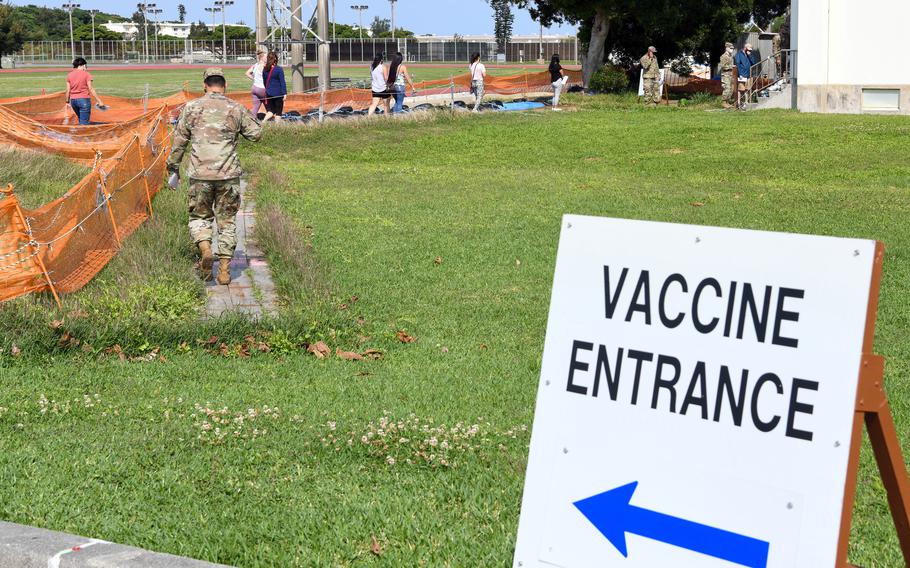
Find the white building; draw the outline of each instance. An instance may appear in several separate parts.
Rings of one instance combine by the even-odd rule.
[[[797,104],[801,111],[834,113],[889,112],[910,114],[910,66],[903,59],[906,27],[910,19],[910,0],[792,0],[793,25],[791,42],[797,50]]]
[[[169,22],[163,21],[158,23],[158,35],[171,36],[183,39],[189,37],[190,29],[193,24],[191,23]],[[114,32],[124,34],[125,37],[133,37],[144,32],[139,24],[130,21],[122,22],[109,22],[100,25]],[[154,32],[154,28],[150,26],[149,33],[151,38]],[[215,29],[221,29],[221,23],[215,24]],[[206,28],[213,29],[211,25],[206,24]],[[241,25],[228,23],[227,26]],[[150,20],[149,24],[155,23]]]

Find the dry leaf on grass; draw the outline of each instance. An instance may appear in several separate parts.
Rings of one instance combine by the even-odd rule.
[[[357,325],[362,326],[365,324],[365,319],[362,317],[358,317],[356,321]]]
[[[416,338],[410,335],[404,330],[399,330],[396,335],[398,340],[403,343],[412,343],[416,341]]]
[[[690,205],[694,207],[701,207],[705,205],[705,203],[695,201],[697,202],[690,202]]]
[[[55,330],[59,329],[63,326],[64,322],[64,318],[59,320],[54,320],[49,324],[49,328],[53,330]]]
[[[203,342],[203,345],[210,346],[214,346],[218,341],[218,337],[213,335],[207,341]]]
[[[61,348],[65,348],[77,346],[82,342],[76,338],[69,332],[65,331],[62,336],[58,340],[58,346]]]
[[[221,343],[219,347],[219,354],[224,357],[228,357],[230,354],[230,350],[226,343]]]
[[[350,299],[350,303],[355,303],[359,300],[359,296],[355,295],[352,295]]]
[[[479,349],[484,350],[488,349],[488,348],[487,344],[480,344],[479,347]]]
[[[437,266],[442,264],[442,257],[438,256],[434,258],[434,264],[437,265]]]
[[[344,351],[339,348],[336,348],[336,357],[346,360],[356,360],[361,361],[365,358],[359,354],[354,352]]]
[[[383,357],[383,353],[379,350],[374,348],[370,348],[363,352],[363,356],[367,358],[374,359],[380,359]]]
[[[21,355],[21,349],[15,344],[14,343],[11,347],[11,351],[10,352],[13,357],[17,357]]]
[[[377,556],[381,556],[383,552],[382,547],[380,543],[375,535],[370,538],[372,538],[370,549],[373,554]]]
[[[307,349],[307,351],[313,354],[320,359],[327,357],[331,355],[331,349],[322,340],[314,344],[310,344]]]
[[[339,310],[345,310],[348,308],[348,304],[347,303],[343,303],[339,305]]]

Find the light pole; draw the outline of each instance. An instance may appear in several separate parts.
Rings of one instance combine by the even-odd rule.
[[[332,40],[335,41],[336,39],[336,26],[335,22],[337,18],[335,8],[335,1],[337,0],[332,0],[331,21],[332,19]]]
[[[358,11],[359,17],[359,29],[360,39],[362,42],[363,36],[362,15],[363,11],[369,9],[369,5],[352,5],[350,9]]]
[[[391,27],[392,39],[395,40],[395,28],[396,24],[395,15],[395,7],[397,0],[389,0],[391,7]]]
[[[67,3],[63,4],[63,8],[67,10],[69,14],[69,24],[71,40],[71,53],[72,59],[75,59],[75,47],[73,30],[72,15],[72,10],[80,8],[80,4],[72,3]]]
[[[215,29],[215,15],[222,9],[215,7],[205,7],[205,11],[212,13],[212,32],[214,35]],[[214,43],[213,39],[212,49],[213,53],[213,58],[215,51]]]
[[[92,36],[91,55],[93,62],[95,59],[95,17],[99,10],[95,9],[91,9],[89,12],[91,16],[92,28]]]
[[[226,7],[234,4],[234,0],[215,0],[215,6],[221,9],[222,17],[223,46],[223,63],[227,63],[226,34],[226,21],[225,19]]]
[[[158,31],[158,20],[157,15],[162,13],[164,11],[161,9],[154,8],[147,11],[154,16],[155,47],[154,51],[156,60],[156,63],[159,56]]]
[[[153,3],[137,3],[137,8],[143,16],[144,36],[145,60],[147,64],[149,61],[148,31],[148,14],[150,10],[157,8],[157,4]]]

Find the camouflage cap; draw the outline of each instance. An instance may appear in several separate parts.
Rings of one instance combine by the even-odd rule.
[[[648,49],[648,50],[653,52],[657,52],[657,48],[653,46],[649,46]]]
[[[203,74],[203,81],[213,76],[219,76],[224,78],[224,74],[221,67],[210,67],[205,70]]]
[[[734,44],[730,42],[726,42],[724,47],[728,49],[735,48],[735,46]]]

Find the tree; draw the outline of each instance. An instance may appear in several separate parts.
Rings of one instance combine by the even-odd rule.
[[[113,31],[108,29],[101,24],[96,23],[94,31],[94,39],[99,40],[119,40],[123,38],[122,34]],[[93,39],[92,26],[90,22],[74,29],[73,36],[75,40],[86,41],[90,41]]]
[[[23,26],[15,17],[12,7],[5,5],[0,5],[0,57],[17,52],[22,46],[25,36],[25,32]],[[2,61],[0,61],[0,68],[2,68]]]
[[[388,19],[384,19],[376,16],[373,21],[370,27],[374,37],[380,36],[385,33],[390,33],[391,29],[391,21]]]
[[[513,31],[514,15],[512,12],[510,0],[489,0],[493,10],[494,20],[494,34],[496,38],[498,49],[500,53],[504,53],[508,44],[511,40]]]
[[[671,59],[683,53],[716,61],[722,51],[724,42],[734,40],[747,22],[768,20],[784,10],[789,0],[669,0],[510,0],[520,7],[528,9],[532,17],[546,26],[564,22],[580,25],[579,38],[586,47],[586,52],[582,58],[584,82],[586,86],[591,76],[604,62],[609,55],[627,63],[637,60],[649,45],[656,45],[662,60]]]
[[[179,22],[181,23],[185,23],[186,12],[186,8],[184,4],[178,4],[178,9],[177,7]]]

